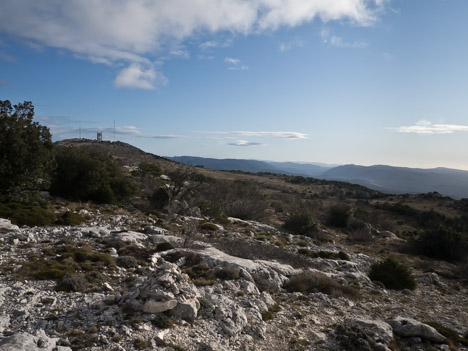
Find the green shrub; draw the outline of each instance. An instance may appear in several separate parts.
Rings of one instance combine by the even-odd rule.
[[[119,256],[118,258],[117,256],[116,262],[117,266],[124,268],[134,268],[139,266],[138,261],[132,256]]]
[[[144,174],[148,174],[153,176],[156,177],[160,176],[162,173],[162,171],[160,167],[156,165],[148,163],[141,163],[139,166],[139,170]]]
[[[75,226],[79,225],[85,222],[86,220],[84,217],[76,213],[69,211],[67,211],[58,218],[56,222],[58,224],[64,225]]]
[[[200,307],[198,311],[198,315],[201,319],[202,318],[208,319],[212,317],[214,312],[215,308],[209,300],[203,297],[199,297],[198,300],[200,304]]]
[[[111,156],[95,152],[79,149],[68,148],[62,147],[56,151],[56,168],[53,174],[50,192],[55,195],[67,198],[73,200],[79,200],[86,201],[91,200],[97,203],[114,203],[124,200],[136,191],[136,186],[131,179],[124,176],[122,172],[121,167]]]
[[[319,229],[318,224],[313,217],[309,214],[305,212],[295,212],[290,215],[283,225],[283,228],[293,233],[294,234],[311,236],[316,233],[317,233]]]
[[[166,251],[174,249],[174,247],[171,243],[167,242],[164,242],[157,244],[156,249],[157,253],[158,252]]]
[[[13,224],[20,225],[26,225],[31,227],[36,226],[45,226],[53,224],[55,220],[55,214],[45,209],[38,206],[33,206],[17,203],[8,203],[6,204],[0,204],[0,217],[10,219]]]
[[[307,295],[307,294],[319,292],[330,295],[337,296],[343,296],[343,295],[352,297],[357,295],[357,290],[352,287],[342,285],[332,279],[321,273],[311,272],[304,272],[291,277],[285,284],[284,287],[288,292],[300,292]]]
[[[173,319],[167,316],[166,314],[162,313],[156,313],[152,321],[152,324],[158,328],[163,329],[171,328],[174,323]]]
[[[32,103],[28,101],[12,106],[9,100],[0,100],[0,193],[9,193],[19,191],[26,189],[39,189],[47,183],[49,170],[53,160],[53,145],[49,128],[45,127],[34,121],[34,107]]]
[[[416,287],[416,282],[411,272],[409,267],[402,263],[397,262],[394,258],[386,258],[386,259],[377,263],[372,264],[369,273],[369,278],[373,281],[378,281],[384,284],[387,289],[391,289],[400,290],[407,289],[414,290]]]
[[[224,267],[215,271],[215,275],[218,279],[225,280],[234,280],[239,279],[240,275],[239,274],[239,270],[229,267]]]
[[[74,274],[76,275],[67,275],[62,278],[57,284],[55,288],[56,291],[73,292],[83,292],[86,290],[88,283],[86,279],[82,274],[78,275]]]
[[[169,202],[170,197],[169,194],[165,188],[161,187],[157,188],[150,197],[150,201],[151,205],[155,207],[157,209],[163,209]]]
[[[418,236],[412,243],[413,248],[419,253],[430,257],[450,261],[462,261],[468,254],[468,235],[454,231],[456,230],[440,227],[438,229],[425,231]]]
[[[349,219],[351,218],[352,214],[352,209],[350,206],[343,204],[338,204],[340,205],[335,205],[329,208],[328,215],[328,221],[329,225],[337,227],[347,227]]]
[[[468,346],[468,335],[462,336],[459,335],[456,331],[441,324],[435,321],[425,321],[424,323],[433,327],[434,328],[441,334],[451,341],[456,344],[461,344],[465,346]]]
[[[213,223],[209,222],[205,222],[201,224],[199,228],[201,229],[199,230],[212,231],[217,231],[219,229],[217,225]]]

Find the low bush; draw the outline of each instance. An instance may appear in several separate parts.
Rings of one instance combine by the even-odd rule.
[[[81,200],[86,201],[91,200],[97,203],[113,203],[124,200],[137,191],[136,186],[132,180],[124,175],[120,165],[111,156],[85,150],[61,147],[56,151],[56,168],[53,174],[50,190],[52,194],[73,200]]]
[[[209,319],[213,316],[215,308],[211,302],[207,299],[203,297],[199,297],[198,300],[200,304],[200,307],[198,311],[198,316],[201,318]]]
[[[338,204],[340,205],[335,205],[329,208],[328,215],[328,224],[335,227],[347,227],[349,219],[351,218],[352,214],[352,208],[349,206],[345,204]]]
[[[156,251],[158,252],[167,251],[173,249],[174,249],[174,247],[171,243],[167,242],[161,242],[163,243],[158,243],[156,247]]]
[[[77,246],[64,245],[60,246],[42,249],[45,257],[31,259],[29,262],[25,262],[20,270],[16,273],[16,277],[20,279],[29,279],[33,278],[41,280],[46,280],[50,279],[54,280],[61,279],[68,275],[72,275],[79,271],[87,272],[91,273],[100,271],[104,267],[112,268],[114,264],[113,258],[108,254],[94,251],[88,246]]]
[[[117,256],[116,262],[117,266],[128,269],[129,268],[135,268],[139,266],[138,262],[136,258],[132,256],[119,256],[118,258]]]
[[[152,321],[152,324],[158,328],[162,329],[166,329],[172,327],[174,323],[173,319],[163,313],[156,313]]]
[[[56,224],[73,226],[77,226],[85,222],[86,220],[84,217],[76,213],[69,211],[68,211],[63,214],[57,219]]]
[[[83,292],[86,290],[88,283],[87,279],[82,275],[80,274],[75,274],[73,275],[67,275],[62,278],[57,284],[55,288],[56,291],[73,292]]]
[[[200,224],[199,228],[201,229],[199,230],[209,231],[214,232],[212,231],[217,231],[219,229],[217,225],[213,223],[209,222],[205,222],[201,224]]]
[[[41,207],[17,203],[5,203],[0,205],[0,217],[10,219],[12,223],[20,226],[25,225],[32,227],[35,226],[45,226],[53,224],[55,220],[55,214]]]
[[[239,270],[229,267],[224,267],[215,271],[215,275],[218,279],[225,280],[234,280],[239,279],[240,275],[239,274]]]
[[[468,254],[468,235],[463,233],[457,232],[455,230],[442,227],[432,230],[428,230],[421,233],[412,241],[412,245],[416,252],[430,257],[450,261],[462,261]]]
[[[416,282],[411,272],[409,267],[402,263],[397,262],[394,258],[386,258],[385,260],[372,264],[369,273],[369,278],[373,281],[379,281],[388,289],[400,290],[407,289],[414,290],[416,287]]]
[[[358,291],[352,287],[343,285],[321,273],[311,272],[304,272],[291,277],[285,284],[284,287],[288,292],[300,292],[306,295],[318,292],[334,296],[346,296],[353,297],[357,296]]]
[[[431,326],[453,343],[456,344],[460,344],[464,346],[468,346],[468,335],[461,336],[454,330],[443,325],[438,322],[434,321],[425,321],[424,323]]]
[[[283,228],[289,231],[294,234],[302,235],[311,236],[318,232],[319,228],[318,224],[313,217],[313,216],[306,212],[295,212],[290,215],[287,219],[283,225]]]
[[[161,175],[162,173],[162,171],[160,167],[156,165],[148,163],[141,163],[139,166],[139,171],[144,174],[148,174],[152,176],[157,177]]]
[[[152,194],[149,199],[152,206],[156,209],[160,210],[164,208],[164,207],[168,205],[170,197],[169,194],[165,188],[161,187],[157,188],[159,189],[154,190]]]

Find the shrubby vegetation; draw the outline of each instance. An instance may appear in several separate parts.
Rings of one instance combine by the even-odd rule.
[[[27,101],[12,106],[9,100],[0,101],[0,193],[6,193],[20,191],[26,189],[32,189],[45,188],[47,184],[48,174],[53,161],[53,144],[51,140],[51,135],[48,128],[33,121],[34,113],[34,107],[32,103]]]
[[[283,228],[295,234],[301,235],[312,236],[318,232],[319,226],[317,222],[309,212],[303,211],[296,211],[289,215],[284,224],[283,223]]]
[[[412,241],[412,245],[416,252],[430,257],[450,261],[460,261],[467,257],[468,257],[468,235],[465,233],[458,232],[450,228],[445,228],[441,226],[436,229],[427,230],[417,235],[415,239]]]
[[[213,181],[209,183],[209,186],[204,188],[203,196],[207,200],[204,204],[204,209],[209,209],[211,213],[216,213],[220,216],[224,214],[225,216],[234,217],[246,220],[259,219],[264,218],[268,204],[257,185],[249,181],[241,180],[232,181]]]
[[[125,199],[136,192],[136,186],[130,178],[123,175],[120,165],[109,156],[94,152],[69,148],[59,148],[56,154],[56,168],[53,174],[51,188],[52,194],[72,200],[91,201],[98,203],[116,203]]]
[[[357,295],[358,291],[352,287],[343,285],[321,273],[309,272],[305,272],[297,275],[293,276],[285,283],[284,288],[289,292],[300,292],[307,295],[311,293],[321,292],[322,293],[335,296],[347,296],[352,297]]]
[[[349,219],[351,218],[353,211],[352,213],[352,209],[349,205],[343,204],[339,204],[333,206],[329,208],[328,217],[328,224],[335,227],[347,227]]]
[[[36,205],[29,205],[17,203],[0,203],[0,218],[9,218],[13,224],[20,225],[18,226],[26,225],[31,227],[36,226],[45,226],[53,224],[56,219],[55,214],[46,209]]]
[[[378,281],[382,283],[387,289],[392,289],[399,290],[408,289],[412,290],[416,288],[416,282],[413,276],[409,267],[402,263],[400,263],[393,258],[388,258],[384,260],[373,264],[372,263],[369,273],[369,278],[373,281]]]

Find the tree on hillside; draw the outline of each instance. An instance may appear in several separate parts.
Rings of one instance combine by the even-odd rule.
[[[37,189],[40,184],[45,184],[48,178],[47,175],[53,160],[53,145],[50,132],[48,128],[33,121],[34,113],[34,107],[32,103],[28,101],[12,106],[9,100],[0,100],[0,193],[7,193],[14,190],[33,189]]]
[[[134,194],[137,190],[136,186],[133,181],[122,173],[121,166],[109,155],[93,152],[89,150],[85,150],[62,147],[58,147],[56,151],[56,166],[53,174],[50,191],[54,195],[64,197],[73,200],[91,200],[97,203],[114,203],[121,201]]]

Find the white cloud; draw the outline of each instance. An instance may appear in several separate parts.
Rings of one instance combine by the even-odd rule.
[[[251,142],[244,140],[237,140],[236,142],[228,143],[228,145],[235,146],[246,147],[259,146],[263,146],[266,145],[261,143],[255,142]]]
[[[217,42],[213,41],[207,41],[199,45],[200,49],[205,50],[212,48],[218,47],[220,45]]]
[[[348,48],[363,48],[368,46],[369,44],[367,42],[363,41],[345,42],[341,37],[331,34],[330,30],[326,28],[325,28],[321,30],[320,35],[322,39],[322,42],[329,45],[337,47]]]
[[[217,134],[228,135],[235,135],[251,137],[269,137],[285,139],[307,139],[308,135],[304,133],[296,132],[265,132],[259,131],[261,132],[251,131],[201,131],[197,133]]]
[[[172,50],[170,53],[170,55],[177,57],[184,58],[184,59],[188,59],[190,56],[189,52],[185,50],[178,49],[176,50]]]
[[[108,64],[139,64],[149,66],[157,56],[166,54],[175,49],[188,38],[219,34],[246,35],[274,30],[280,27],[295,27],[318,18],[325,23],[329,21],[348,21],[354,24],[366,26],[376,21],[384,4],[384,0],[187,0],[42,0],[38,1],[24,0],[2,0],[0,15],[0,33],[25,40],[29,45],[37,47],[44,46],[67,50],[77,56],[96,62]],[[121,86],[148,89],[152,87],[151,69],[137,74],[133,67],[133,76],[115,79],[119,82],[126,78]],[[211,47],[215,42],[207,41],[200,46]],[[131,74],[128,70],[118,75]]]
[[[136,63],[132,63],[127,67],[122,70],[117,76],[114,81],[114,86],[121,88],[146,89],[150,90],[155,88],[155,84],[163,85],[167,85],[167,80],[161,72],[156,72],[152,66],[146,69],[141,65]]]
[[[305,44],[306,43],[302,40],[298,40],[300,39],[285,43],[280,43],[279,49],[281,52],[285,52],[290,50],[294,48],[303,48]]]
[[[419,121],[415,125],[409,126],[403,126],[396,128],[391,128],[403,133],[429,134],[451,134],[455,132],[468,132],[468,126],[464,125],[439,124],[433,124],[429,121],[424,119]]]
[[[239,59],[232,58],[228,57],[225,57],[224,62],[228,64],[228,70],[247,70],[248,68],[249,67],[241,63],[242,61]]]

